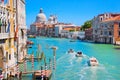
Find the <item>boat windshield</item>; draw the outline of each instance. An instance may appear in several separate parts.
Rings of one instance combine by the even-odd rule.
[[[98,62],[95,60],[91,60],[91,62]]]

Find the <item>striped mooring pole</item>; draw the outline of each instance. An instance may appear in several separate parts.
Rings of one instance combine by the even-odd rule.
[[[27,61],[25,59],[24,64],[24,72],[28,71],[27,70]]]
[[[41,65],[41,80],[44,80],[43,68]]]
[[[52,69],[52,65],[51,58],[49,60],[49,69],[51,70]]]
[[[34,72],[34,55],[32,55],[32,69]]]
[[[19,80],[19,64],[17,64],[17,77]]]

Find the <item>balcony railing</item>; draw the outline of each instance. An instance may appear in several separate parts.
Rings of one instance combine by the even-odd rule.
[[[0,33],[0,39],[5,39],[9,38],[9,33]]]

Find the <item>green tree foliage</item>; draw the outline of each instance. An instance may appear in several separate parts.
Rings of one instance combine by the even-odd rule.
[[[89,20],[85,22],[84,25],[81,26],[81,30],[83,30],[84,32],[84,30],[92,27],[92,22],[93,21]]]

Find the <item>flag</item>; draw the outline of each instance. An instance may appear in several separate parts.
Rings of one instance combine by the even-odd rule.
[[[10,32],[10,22],[8,22],[7,34],[8,33]]]

